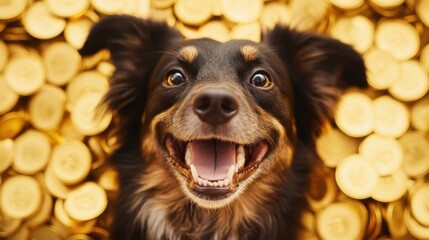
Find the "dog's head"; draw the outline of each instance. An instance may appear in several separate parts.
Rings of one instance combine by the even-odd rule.
[[[324,123],[331,120],[333,107],[339,94],[338,88],[350,85],[366,86],[365,69],[361,57],[350,47],[335,40],[310,33],[304,33],[278,26],[264,35],[262,44],[240,39],[223,43],[208,39],[184,40],[177,31],[164,24],[143,20],[128,16],[111,16],[103,19],[94,27],[81,51],[82,55],[90,55],[103,48],[109,48],[116,70],[111,80],[110,90],[105,97],[105,103],[119,118],[118,131],[122,149],[137,145],[143,155],[159,156],[145,161],[162,161],[167,169],[179,182],[184,193],[197,204],[206,208],[216,208],[224,206],[245,192],[246,188],[270,174],[274,167],[288,169],[293,160],[294,147],[297,142],[302,142],[311,148]]]

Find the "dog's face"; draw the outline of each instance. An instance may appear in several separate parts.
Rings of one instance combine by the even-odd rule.
[[[331,111],[339,92],[338,87],[350,83],[365,87],[365,74],[363,62],[357,53],[349,47],[334,40],[307,33],[303,34],[283,27],[278,27],[267,34],[262,43],[238,40],[221,43],[208,39],[201,39],[184,41],[177,32],[166,25],[124,16],[107,17],[94,27],[81,53],[85,55],[92,54],[102,48],[108,48],[117,69],[111,81],[111,88],[104,101],[119,119],[118,131],[122,149],[138,146],[144,156],[153,156],[146,162],[162,161],[164,167],[179,183],[185,195],[200,206],[206,208],[220,208],[242,195],[246,195],[245,189],[264,178],[270,178],[274,168],[288,169],[293,161],[294,147],[297,142],[303,142],[312,149],[314,137],[318,135],[324,122],[332,117]]]

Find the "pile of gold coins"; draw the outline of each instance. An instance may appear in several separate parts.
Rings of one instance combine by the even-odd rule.
[[[324,163],[323,167],[314,172],[308,198],[312,208],[303,215],[307,231],[301,239],[429,239],[429,94],[429,0],[298,0],[280,1],[246,0],[0,0],[0,238],[16,240],[27,239],[57,239],[78,240],[107,239],[113,203],[117,189],[117,173],[105,160],[115,146],[115,139],[109,135],[110,113],[95,114],[94,110],[109,86],[108,80],[114,70],[107,52],[102,51],[92,57],[81,58],[78,53],[92,25],[105,15],[125,14],[165,21],[178,29],[187,39],[209,37],[223,42],[232,39],[247,39],[259,42],[261,32],[277,23],[288,24],[300,30],[310,30],[327,34],[353,46],[365,59],[370,88],[364,91],[353,89],[344,92],[337,107],[334,127],[329,127],[317,141],[317,149]]]

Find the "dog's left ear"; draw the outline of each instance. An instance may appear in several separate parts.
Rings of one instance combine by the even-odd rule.
[[[277,26],[263,36],[263,43],[273,50],[278,55],[290,74],[293,87],[295,112],[297,131],[298,137],[305,140],[311,140],[320,135],[324,124],[328,121],[332,121],[335,104],[341,93],[340,89],[350,86],[367,87],[365,67],[362,57],[350,46],[328,37],[308,32],[301,32],[282,26]]]

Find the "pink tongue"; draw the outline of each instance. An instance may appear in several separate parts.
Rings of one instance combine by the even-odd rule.
[[[235,160],[236,154],[235,149],[235,144],[213,140],[209,140],[205,141],[194,141],[190,142],[191,158],[191,164],[195,165],[196,168],[200,177],[207,180],[221,180],[225,179],[228,175],[228,171],[231,165],[235,164]]]

